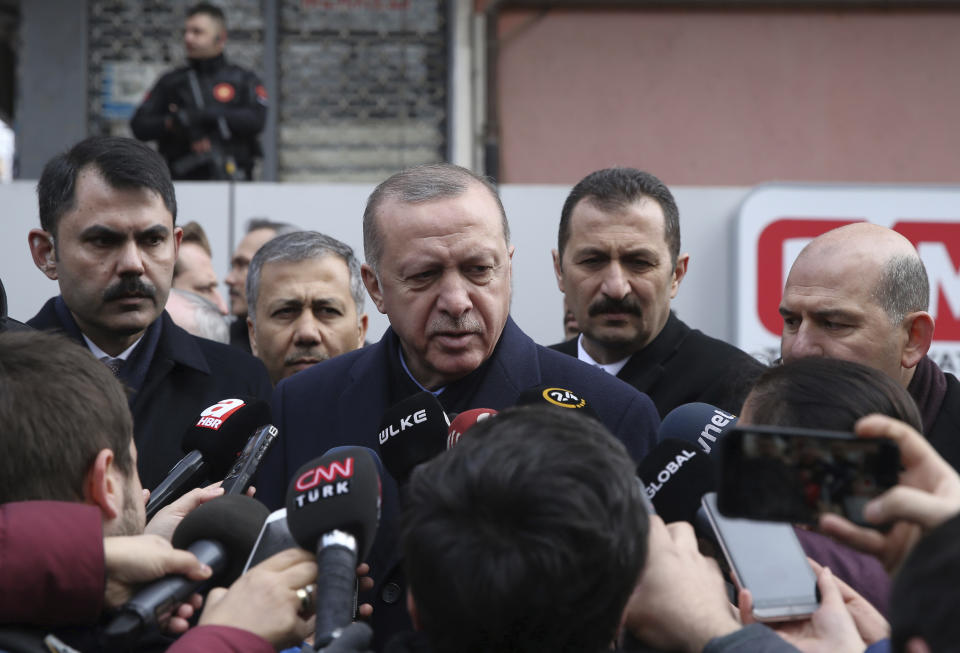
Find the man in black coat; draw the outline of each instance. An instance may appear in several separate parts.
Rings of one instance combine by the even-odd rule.
[[[205,408],[226,398],[241,396],[270,398],[271,386],[262,362],[231,347],[192,336],[174,324],[164,311],[182,231],[175,226],[176,200],[168,168],[158,153],[131,138],[95,137],[84,140],[47,163],[38,185],[39,210],[42,229],[30,230],[29,243],[35,265],[59,285],[60,295],[49,300],[28,323],[35,328],[60,330],[87,347],[123,381],[130,391],[129,400],[134,417],[134,437],[139,454],[138,469],[145,488],[154,488],[181,456],[181,438]]]
[[[236,178],[251,179],[254,160],[261,152],[258,136],[264,127],[267,111],[267,96],[264,86],[253,72],[226,61],[223,52],[227,36],[225,17],[221,9],[204,1],[188,9],[184,32],[184,42],[189,64],[162,75],[131,119],[131,129],[137,138],[145,141],[156,140],[160,152],[167,161],[174,179],[211,180]]]
[[[652,397],[661,418],[682,403],[707,402],[729,412],[738,413],[754,379],[764,367],[741,350],[687,326],[671,311],[670,305],[688,268],[689,254],[680,254],[679,212],[671,191],[658,179],[648,173],[630,168],[609,168],[589,174],[572,189],[562,209],[557,249],[553,253],[558,284],[575,316],[582,335],[551,347],[602,368]]]

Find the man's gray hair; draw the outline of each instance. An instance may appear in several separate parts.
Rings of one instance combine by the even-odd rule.
[[[929,280],[923,263],[918,255],[902,255],[893,257],[884,264],[873,294],[873,299],[886,313],[892,324],[899,325],[908,314],[918,311],[927,311],[929,307]]]
[[[510,239],[509,226],[504,209],[496,188],[490,180],[463,167],[446,163],[423,165],[407,169],[395,174],[377,186],[368,199],[363,217],[364,254],[367,263],[378,275],[380,258],[384,247],[378,223],[378,209],[387,200],[394,199],[404,203],[414,204],[456,197],[466,192],[471,184],[478,183],[489,191],[499,209],[505,242],[509,246]]]
[[[196,293],[181,289],[171,288],[171,293],[179,296],[188,302],[192,310],[193,322],[190,332],[194,335],[228,345],[230,341],[229,326],[227,320],[210,300]]]
[[[365,289],[361,278],[360,263],[350,246],[334,238],[315,231],[297,231],[275,237],[262,246],[256,253],[250,263],[246,283],[246,292],[249,318],[255,322],[256,307],[262,270],[265,265],[272,262],[295,263],[323,258],[330,255],[335,255],[341,258],[347,266],[350,278],[350,291],[355,305],[358,321],[363,313],[365,297]]]

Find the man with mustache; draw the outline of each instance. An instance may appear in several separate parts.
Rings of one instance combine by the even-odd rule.
[[[671,311],[670,302],[675,297],[688,266],[689,254],[680,254],[679,212],[671,191],[654,175],[631,168],[610,168],[591,173],[574,187],[564,203],[561,215],[557,250],[552,251],[557,282],[576,318],[582,334],[552,348],[600,367],[652,397],[661,418],[679,405],[691,402],[705,402],[737,414],[754,378],[763,370],[762,365],[741,350],[687,326]]]
[[[259,472],[258,497],[273,509],[283,505],[290,478],[303,463],[338,445],[362,445],[378,451],[380,424],[386,411],[403,399],[422,391],[432,392],[448,414],[475,408],[503,409],[515,404],[523,391],[542,385],[570,390],[584,398],[607,428],[622,441],[633,460],[639,460],[654,444],[659,420],[649,398],[601,371],[534,343],[509,317],[512,249],[505,212],[494,187],[486,180],[459,166],[440,164],[415,167],[396,174],[378,186],[369,197],[363,219],[365,263],[361,269],[363,282],[377,309],[388,316],[391,325],[379,342],[314,366],[279,382],[273,396],[274,421],[283,434],[265,457]],[[361,599],[372,603],[377,651],[391,634],[412,627],[404,606],[404,578],[401,570],[398,534],[399,488],[393,476],[383,473],[381,521],[369,560],[375,584],[373,597]]]
[[[165,309],[182,232],[176,225],[176,199],[169,171],[163,159],[148,146],[129,138],[91,137],[48,161],[37,187],[41,228],[30,230],[28,240],[34,262],[47,277],[58,282],[60,294],[48,301],[28,323],[36,329],[62,330],[110,367],[130,391],[129,402],[134,418],[134,438],[140,454],[138,468],[144,487],[153,489],[182,456],[181,441],[186,430],[195,423],[201,411],[224,398],[239,396],[269,397],[271,387],[263,364],[232,347],[193,336],[174,324]]]
[[[246,281],[248,314],[247,321],[253,353],[265,363],[273,383],[327,359],[363,346],[369,317],[363,311],[365,293],[360,274],[360,265],[351,247],[331,237],[312,231],[300,231],[273,238],[260,248],[251,261]]]

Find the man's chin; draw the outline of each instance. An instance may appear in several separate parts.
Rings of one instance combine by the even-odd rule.
[[[106,321],[105,326],[108,330],[118,335],[127,336],[135,335],[144,331],[160,314],[152,310],[135,311],[124,312],[115,315]]]

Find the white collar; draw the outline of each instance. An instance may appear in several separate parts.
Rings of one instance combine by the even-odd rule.
[[[604,364],[599,363],[593,359],[585,349],[583,345],[583,334],[578,335],[577,346],[577,355],[578,359],[589,364],[602,368],[611,375],[616,376],[626,364],[630,358],[630,356],[612,363]]]
[[[104,357],[110,360],[117,359],[126,361],[134,349],[142,339],[143,335],[135,341],[132,345],[115,357],[109,355],[100,348],[91,340],[87,336],[81,332],[81,334],[88,348],[98,360],[102,360]]]

